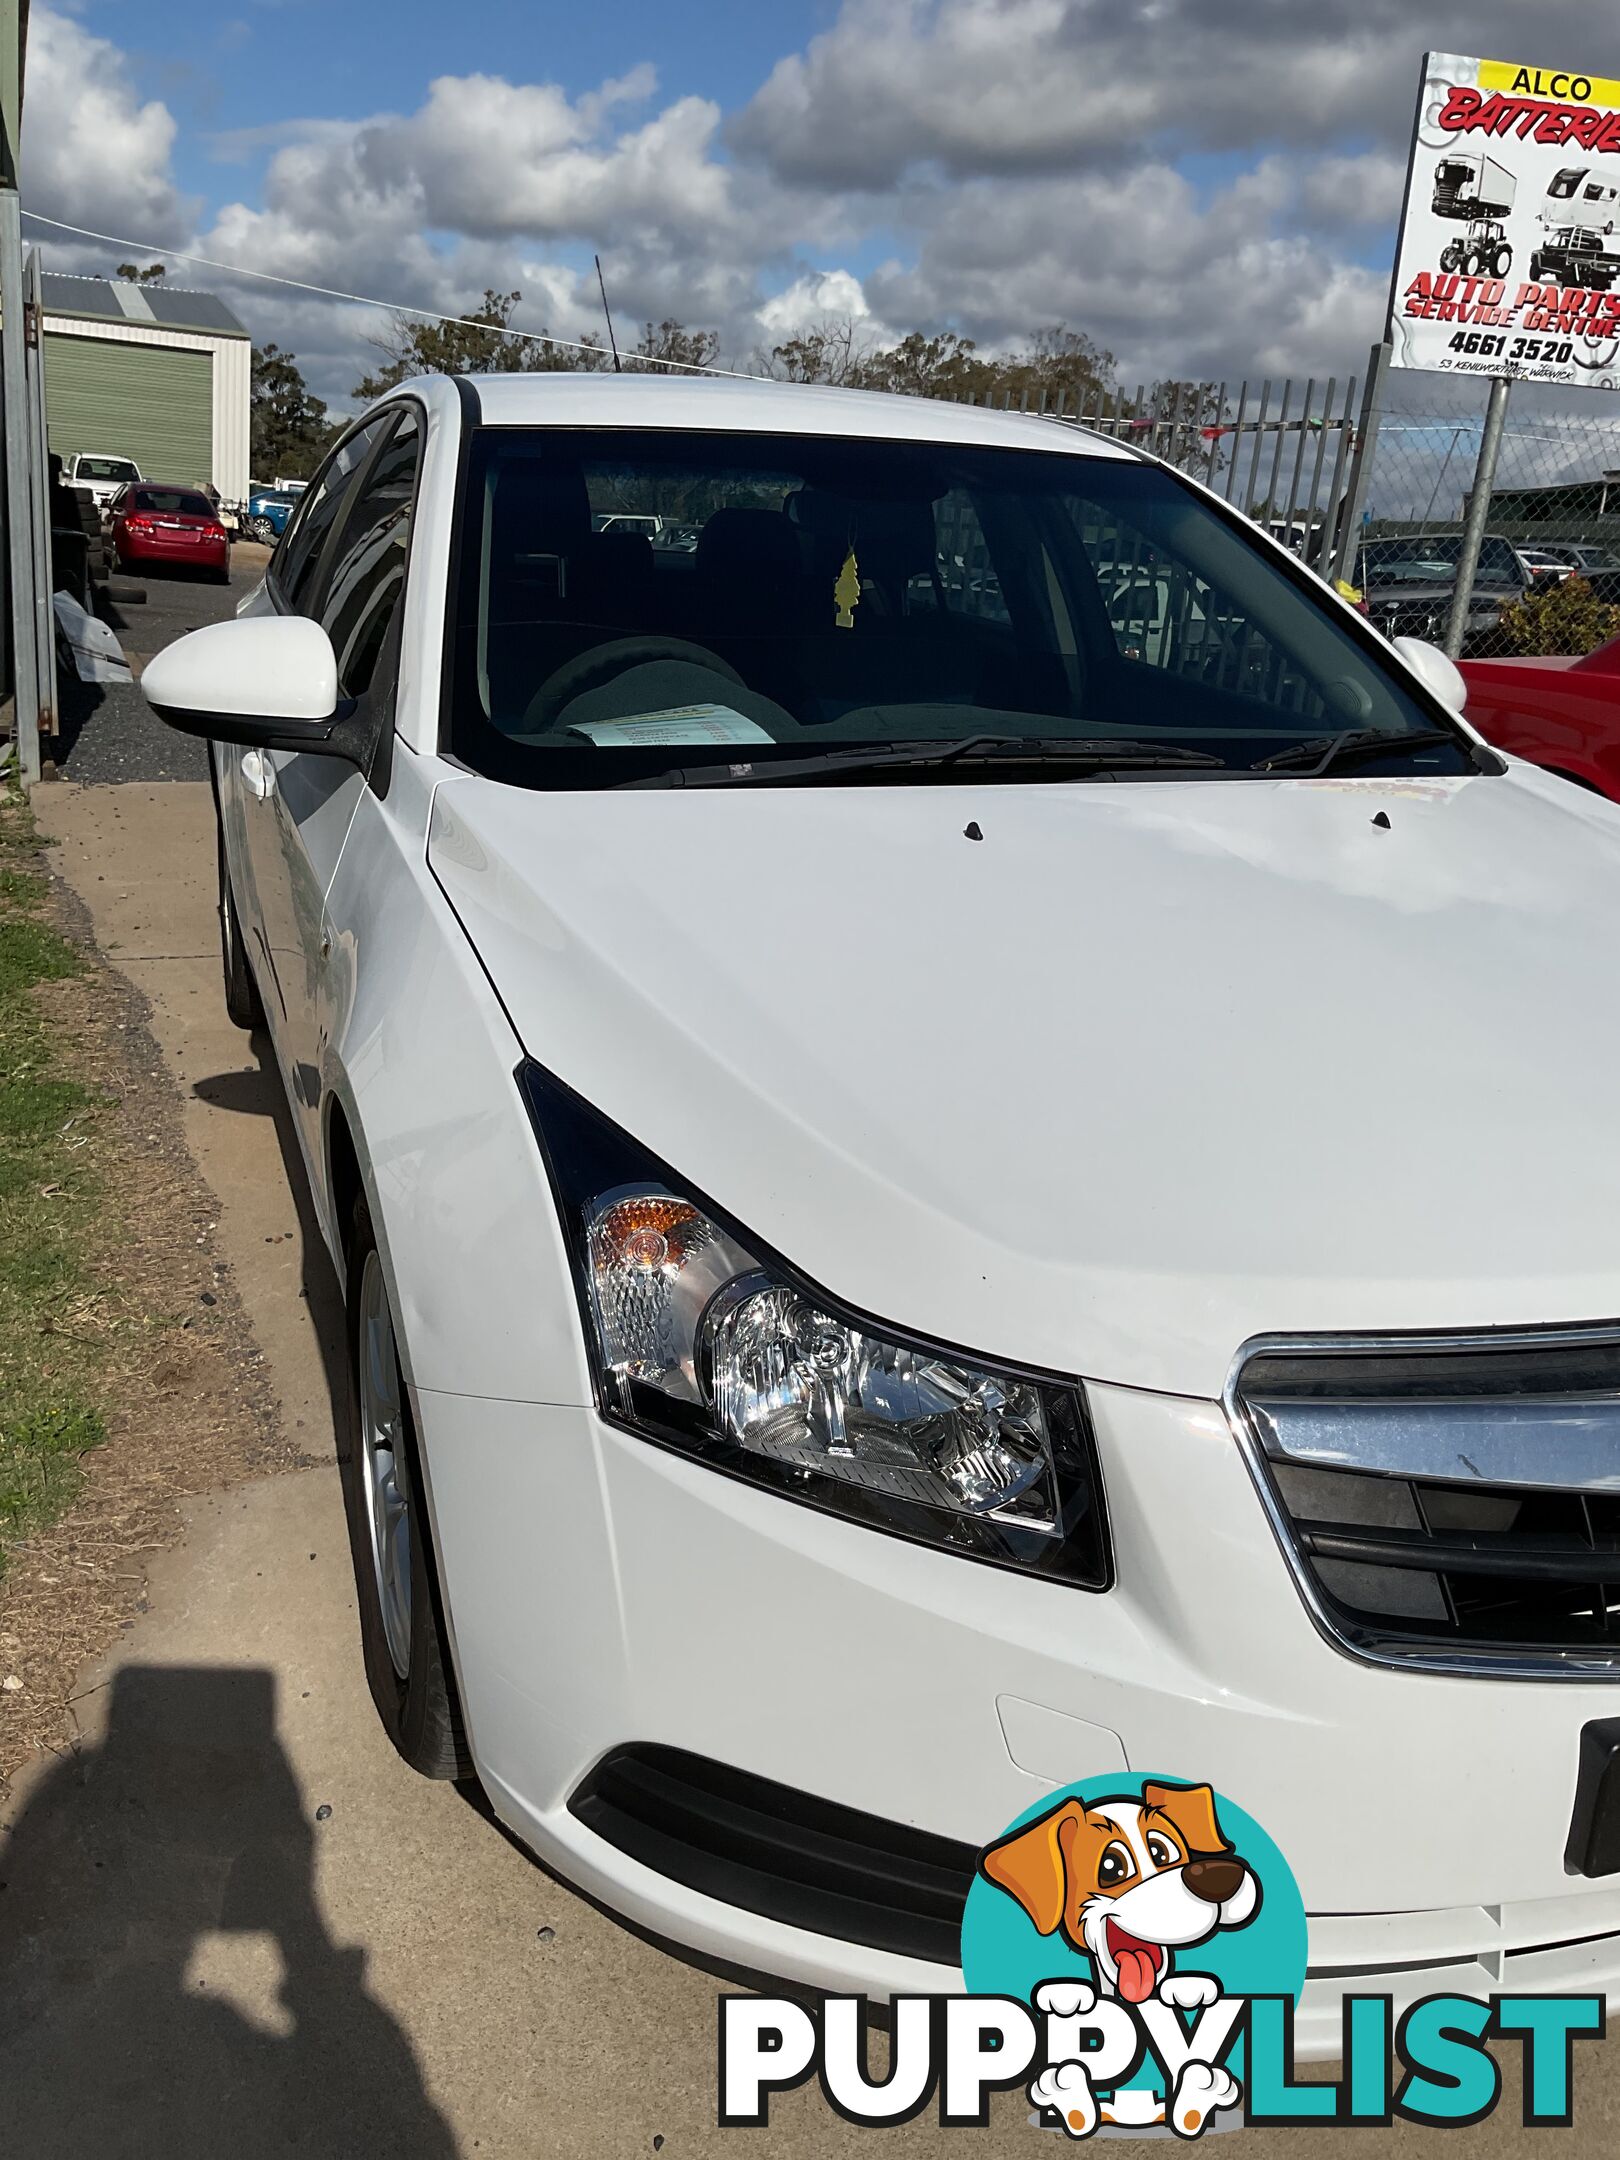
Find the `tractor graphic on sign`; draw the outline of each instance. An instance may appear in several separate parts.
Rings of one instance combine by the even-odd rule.
[[[1438,262],[1442,272],[1505,278],[1512,264],[1512,251],[1502,221],[1513,209],[1516,182],[1512,173],[1481,152],[1447,154],[1436,166],[1431,208],[1436,217],[1462,223],[1466,230],[1446,243]]]

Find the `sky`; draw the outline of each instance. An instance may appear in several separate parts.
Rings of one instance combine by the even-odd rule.
[[[996,350],[1063,323],[1115,354],[1122,380],[1354,374],[1380,330],[1421,52],[1458,50],[1620,75],[1620,36],[1583,0],[1277,0],[597,0],[593,7],[491,0],[219,0],[36,0],[31,12],[21,168],[24,209],[129,240],[129,247],[75,241],[28,224],[48,267],[93,273],[170,248],[391,302],[459,312],[490,286],[523,293],[515,322],[567,338],[602,327],[590,257],[600,249],[620,326],[671,316],[720,334],[723,359],[746,368],[787,335],[850,315],[868,340],[950,327]],[[383,316],[175,261],[171,279],[222,293],[260,341],[296,351],[314,389],[344,410]]]

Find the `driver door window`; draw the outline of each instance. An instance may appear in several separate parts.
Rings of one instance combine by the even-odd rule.
[[[273,558],[272,573],[278,592],[294,611],[309,614],[325,543],[340,512],[352,477],[371,450],[389,416],[381,414],[341,443],[306,491]]]
[[[371,687],[378,660],[403,595],[421,431],[415,412],[405,409],[346,513],[317,615],[333,641],[341,690],[347,697],[361,697]]]

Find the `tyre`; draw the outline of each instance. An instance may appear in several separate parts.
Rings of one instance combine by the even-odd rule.
[[[265,545],[274,547],[277,536],[275,528],[267,517],[262,516],[251,519],[249,528],[253,537]]]
[[[1512,251],[1508,245],[1504,244],[1497,248],[1491,260],[1491,275],[1497,279],[1505,279],[1511,267],[1512,259]]]
[[[227,1015],[237,1026],[250,1031],[264,1022],[263,1008],[251,969],[234,900],[221,825],[217,839],[220,924],[224,994]]]
[[[420,1461],[407,1392],[404,1387],[387,1285],[364,1196],[355,1202],[349,1244],[347,1318],[350,1389],[346,1429],[339,1439],[339,1461],[355,1576],[366,1678],[383,1727],[404,1761],[424,1776],[442,1779],[466,1778],[472,1768],[455,1689],[420,1482]]]
[[[1460,270],[1463,259],[1463,251],[1457,242],[1448,242],[1442,250],[1439,259],[1439,270],[1445,274],[1452,274]]]
[[[1538,252],[1532,255],[1529,266],[1529,277],[1531,282],[1542,284],[1550,282],[1544,257]]]

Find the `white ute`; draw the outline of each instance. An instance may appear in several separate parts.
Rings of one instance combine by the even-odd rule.
[[[273,1038],[326,1239],[347,1284],[355,1404],[343,1464],[371,1692],[405,1759],[432,1775],[476,1772],[502,1821],[550,1864],[636,1922],[710,1957],[841,1991],[958,1986],[956,1917],[976,1851],[1055,1782],[1126,1770],[1211,1781],[1265,1823],[1293,1865],[1312,1917],[1301,2051],[1336,2054],[1340,1993],[1620,1985],[1620,1839],[1582,1738],[1620,1706],[1620,1003],[1611,995],[1620,823],[1608,803],[1487,749],[1459,717],[1459,677],[1430,647],[1392,648],[1278,546],[1187,478],[1121,447],[1035,418],[799,386],[555,376],[407,382],[352,427],[308,490],[242,619],[195,632],[149,663],[142,687],[165,719],[214,741],[228,1001]],[[655,549],[634,515],[696,532],[693,549]]]
[[[140,481],[143,477],[134,461],[126,457],[95,453],[77,453],[68,459],[64,471],[65,484],[88,493],[99,509],[104,509],[123,487]]]

